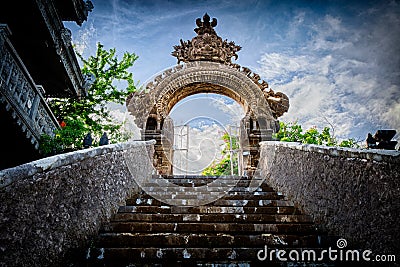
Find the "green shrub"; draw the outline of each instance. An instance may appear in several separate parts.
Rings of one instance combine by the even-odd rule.
[[[76,120],[67,119],[67,120],[62,122],[62,127],[58,129],[54,132],[54,136],[42,135],[40,144],[39,149],[44,156],[48,156],[71,151],[78,150],[83,148],[83,140],[85,136],[88,132],[88,130],[84,122],[81,120],[76,119]]]
[[[277,140],[285,142],[300,142],[306,144],[312,144],[330,146],[351,147],[355,148],[359,146],[354,139],[346,139],[338,142],[335,137],[331,135],[331,131],[329,127],[325,127],[320,133],[316,127],[312,127],[303,133],[302,126],[295,122],[291,122],[287,123],[283,122],[280,122],[280,130],[272,136]]]

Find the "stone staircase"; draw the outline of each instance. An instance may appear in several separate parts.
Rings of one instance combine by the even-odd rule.
[[[257,254],[267,246],[268,254],[274,249],[297,249],[301,255],[301,250],[305,248],[314,248],[321,249],[321,239],[323,233],[318,232],[311,217],[302,213],[292,202],[263,182],[258,183],[255,189],[250,187],[251,179],[243,177],[237,183],[225,196],[208,204],[197,206],[181,206],[169,205],[151,196],[150,192],[143,191],[126,200],[126,206],[121,206],[109,223],[103,226],[96,241],[95,246],[88,250],[88,259],[87,266],[244,266],[298,266],[268,258],[265,262],[258,259]],[[195,188],[212,183],[217,178],[196,176],[191,177],[179,176],[152,179],[167,179],[171,184]],[[175,192],[165,191],[169,198],[182,203],[187,203],[187,198],[195,198],[196,194],[179,194],[174,186]],[[207,190],[211,195],[222,188],[209,186]],[[232,179],[231,176],[218,179]],[[155,187],[148,186],[147,191]],[[260,252],[259,256],[266,254]],[[322,266],[317,264],[311,266]]]

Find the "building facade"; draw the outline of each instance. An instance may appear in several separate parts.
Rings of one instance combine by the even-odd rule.
[[[2,149],[1,154],[0,169],[11,167],[40,158],[39,141],[42,134],[51,134],[59,126],[57,120],[46,102],[46,98],[57,97],[81,97],[85,95],[85,81],[72,46],[70,30],[64,27],[63,21],[73,21],[80,25],[85,21],[93,6],[90,1],[76,0],[61,1],[55,0],[27,0],[22,3],[18,1],[6,1],[1,4],[0,13],[0,105],[1,141],[12,150]]]

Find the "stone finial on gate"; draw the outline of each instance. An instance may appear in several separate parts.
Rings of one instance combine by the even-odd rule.
[[[242,48],[232,41],[222,40],[222,38],[217,35],[214,29],[217,25],[217,19],[213,18],[210,22],[210,17],[207,13],[203,16],[203,20],[197,17],[196,22],[197,28],[193,29],[198,35],[191,40],[186,41],[180,40],[180,45],[174,46],[174,50],[171,54],[178,58],[178,65],[180,62],[203,61],[211,61],[225,64],[232,65],[231,58],[238,58],[237,52]]]

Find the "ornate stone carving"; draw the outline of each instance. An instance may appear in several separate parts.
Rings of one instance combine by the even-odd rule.
[[[284,93],[280,92],[275,93],[272,89],[268,90],[267,89],[269,86],[267,82],[261,79],[260,75],[256,73],[252,72],[252,70],[246,67],[239,67],[241,66],[236,64],[235,68],[243,73],[255,83],[260,89],[263,93],[272,112],[274,117],[277,118],[281,116],[288,111],[289,107],[289,98]]]
[[[208,14],[206,13],[203,17],[203,22],[199,17],[196,21],[197,28],[193,29],[198,35],[191,40],[186,41],[180,40],[180,45],[174,46],[175,51],[171,52],[173,56],[177,57],[178,63],[182,62],[199,61],[212,61],[230,65],[232,64],[231,59],[233,56],[236,60],[238,57],[237,52],[242,48],[231,41],[224,40],[216,34],[214,28],[217,24],[217,21],[214,17],[211,22]]]
[[[279,117],[283,115],[283,113],[287,112],[289,108],[289,98],[284,93],[278,92],[275,93],[271,88],[269,91],[265,90],[263,92],[266,99],[272,111],[275,118]]]
[[[63,27],[65,28],[62,28],[60,32],[62,41],[64,42],[65,46],[67,46],[67,47],[72,45],[72,34],[71,30],[68,30],[70,29]]]

